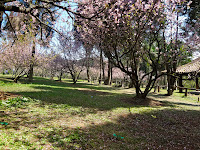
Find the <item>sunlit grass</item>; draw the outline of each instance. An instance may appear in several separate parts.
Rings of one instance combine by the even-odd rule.
[[[117,88],[103,85],[92,84],[85,81],[81,80],[75,85],[68,79],[64,79],[62,83],[43,78],[35,77],[33,82],[29,83],[24,79],[17,84],[6,78],[11,76],[0,76],[0,91],[16,93],[28,100],[15,105],[9,103],[8,105],[0,104],[0,121],[9,123],[6,125],[0,125],[0,149],[124,149],[152,149],[156,148],[165,149],[184,149],[185,146],[188,149],[198,149],[199,147],[197,140],[200,135],[200,128],[198,123],[200,118],[200,108],[196,98],[199,96],[190,95],[184,98],[184,93],[175,93],[172,97],[164,96],[167,90],[163,90],[159,93],[150,93],[149,97],[159,101],[165,102],[163,106],[138,106],[124,101],[124,99],[129,99],[134,96],[134,89]],[[117,139],[113,134],[119,135],[125,139]],[[19,98],[14,100],[18,102]],[[188,136],[183,139],[184,135]]]

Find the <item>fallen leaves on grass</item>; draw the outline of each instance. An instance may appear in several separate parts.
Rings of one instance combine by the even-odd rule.
[[[1,91],[0,94],[0,100],[11,99],[12,98],[19,97],[21,95],[12,93],[4,92]]]
[[[142,98],[130,97],[132,98],[128,98],[120,99],[123,101],[130,104],[134,105],[149,106],[153,106],[151,107],[156,106],[164,106],[164,103],[161,102],[150,98],[140,99]]]

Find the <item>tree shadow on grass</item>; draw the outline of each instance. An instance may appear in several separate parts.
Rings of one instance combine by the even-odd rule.
[[[13,80],[9,79],[11,78],[7,78],[3,77],[5,78],[1,77],[0,76],[0,81],[4,83],[5,84],[10,83],[14,83]]]
[[[23,111],[23,109],[16,114],[9,112],[6,117],[4,112],[2,111],[1,118],[6,118],[9,124],[8,126],[0,126],[0,129],[9,130],[9,133],[13,129],[25,135],[32,134],[43,147],[47,143],[41,143],[44,141],[51,144],[54,149],[124,149],[174,149],[199,149],[200,147],[199,141],[200,129],[199,123],[200,117],[200,111],[192,110],[179,110],[175,109],[153,110],[149,110],[139,114],[127,113],[119,115],[107,123],[103,119],[101,123],[88,124],[81,128],[75,125],[77,128],[71,128],[66,124],[62,124],[58,123],[53,125],[53,123],[59,120],[68,122],[68,120],[64,113],[58,116],[58,112],[53,112],[49,107],[49,114],[45,114],[36,111],[32,113]],[[27,143],[20,142],[25,145],[32,142],[26,139]],[[16,143],[21,141],[19,140],[16,139]],[[27,132],[24,128],[29,129]],[[76,115],[80,115],[79,111]],[[5,119],[0,121],[6,121]]]
[[[32,84],[47,85],[51,86],[66,87],[66,86],[76,88],[86,88],[96,90],[114,90],[119,89],[118,87],[114,87],[107,85],[103,85],[93,84],[86,82],[77,81],[77,83],[75,84],[70,80],[63,80],[60,82],[55,80],[51,80],[46,78],[36,77],[34,77],[34,79],[31,83]],[[23,83],[30,83],[27,79],[21,79],[20,82]]]
[[[119,99],[123,96],[124,98],[124,94],[112,94],[110,93],[93,90],[85,90],[73,88],[55,87],[37,86],[33,86],[33,88],[38,89],[40,90],[38,91],[24,92],[17,92],[17,93],[26,97],[31,97],[29,98],[41,100],[45,104],[63,104],[71,106],[79,106],[87,108],[94,108],[102,110],[109,110],[114,108],[123,107],[130,107],[130,104],[125,103]]]
[[[31,97],[29,98],[41,100],[44,106],[45,105],[53,105],[51,104],[59,105],[63,105],[77,107],[90,108],[94,110],[91,112],[97,112],[93,109],[102,110],[100,111],[105,110],[105,111],[117,108],[124,107],[122,108],[138,107],[142,107],[146,106],[147,107],[151,106],[153,107],[162,106],[162,104],[163,103],[162,102],[154,100],[146,102],[142,106],[139,104],[134,103],[135,99],[128,94],[120,94],[98,91],[93,89],[79,88],[60,87],[56,86],[57,87],[39,86],[32,86],[39,91],[29,92],[21,92],[17,93],[20,94],[26,97]],[[169,105],[165,102],[163,105],[168,106],[171,106],[171,104]]]
[[[165,103],[169,105],[175,106],[180,105],[191,106],[196,107],[200,107],[200,104],[195,104],[187,103],[179,102],[175,102],[163,101],[163,103]]]
[[[120,89],[120,87],[115,87],[107,85],[96,85],[84,83],[78,83],[76,86],[78,87],[91,89],[96,90],[109,90],[110,91]]]
[[[165,95],[167,94],[159,94],[153,93],[149,93],[149,97],[150,96],[157,98],[163,98],[170,97]]]
[[[185,111],[173,109],[167,109],[163,110],[149,111],[142,114],[129,114],[118,116],[118,118],[111,121],[113,122],[103,122],[99,124],[90,125],[83,127],[71,128],[66,125],[58,125],[55,127],[50,124],[45,126],[37,131],[31,132],[38,141],[47,141],[46,145],[51,142],[52,148],[59,149],[122,149],[120,150],[129,149],[171,149],[175,150],[184,149],[199,149],[200,147],[199,141],[200,129],[199,123],[200,117],[200,111]],[[40,119],[36,120],[36,124],[44,122],[54,118],[48,118]],[[17,125],[26,125],[28,121],[26,120],[20,122],[22,123]]]
[[[25,84],[40,85],[49,86],[66,87],[79,88],[86,89],[97,90],[99,91],[104,90],[108,90],[110,91],[114,90],[119,89],[118,87],[114,87],[107,85],[99,85],[91,84],[87,82],[81,82],[79,81],[75,84],[69,80],[64,80],[61,82],[40,77],[34,77],[33,81],[31,82],[29,82],[28,78],[24,78],[24,77],[19,80],[19,81],[21,84]],[[11,78],[7,76],[0,76],[0,80],[6,84],[7,83],[14,83],[13,80],[9,79]]]
[[[169,106],[170,106],[174,107],[172,106],[182,105],[189,106],[200,107],[200,104],[186,103],[188,102],[183,103],[185,102],[180,102],[166,101],[162,101],[163,103]],[[163,99],[167,99],[169,96],[167,96],[164,94],[150,94],[151,97]]]
[[[112,122],[103,124],[90,126],[83,128],[73,130],[69,133],[63,131],[70,130],[65,127],[56,128],[55,130],[46,133],[46,135],[41,138],[47,138],[54,146],[58,148],[85,149],[149,149],[199,149],[200,147],[199,141],[200,127],[199,125],[200,113],[199,111],[190,111],[166,110],[150,112],[143,114],[131,114],[126,116],[122,116],[118,118]],[[68,139],[68,143],[63,147],[63,142]],[[116,133],[117,137],[112,135]]]
[[[29,98],[41,100],[43,104],[62,104],[71,106],[75,106],[79,107],[80,106],[84,108],[89,108],[103,110],[109,110],[114,108],[125,107],[123,108],[135,107],[134,103],[128,103],[122,100],[122,98],[125,99],[130,99],[131,94],[121,93],[122,94],[116,93],[110,93],[111,90],[115,90],[119,88],[114,87],[106,86],[99,87],[94,85],[88,85],[88,83],[79,83],[75,85],[71,83],[63,82],[58,82],[51,80],[45,78],[35,77],[33,81],[30,85],[31,88],[35,89],[37,89],[32,91],[16,92],[16,93],[26,97],[31,97]],[[27,80],[25,79],[26,80],[21,79],[21,83],[25,84]]]

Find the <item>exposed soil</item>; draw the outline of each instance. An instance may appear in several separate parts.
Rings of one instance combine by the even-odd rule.
[[[164,106],[165,104],[159,101],[149,98],[142,99],[134,97],[129,98],[123,99],[121,100],[127,103],[129,103],[135,105],[150,106]]]
[[[0,100],[5,100],[11,98],[19,97],[21,95],[12,93],[4,92],[0,91]]]

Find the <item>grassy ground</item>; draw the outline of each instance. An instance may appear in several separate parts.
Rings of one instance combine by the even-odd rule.
[[[26,80],[21,80],[19,84],[14,83],[5,76],[0,76],[0,91],[10,92],[16,95],[21,95],[21,97],[8,100],[2,100],[0,104],[0,121],[9,123],[6,125],[0,125],[0,149],[64,149],[104,149],[109,150],[122,149],[122,150],[137,149],[200,149],[199,139],[200,135],[200,128],[199,124],[200,116],[200,104],[197,102],[198,96],[190,95],[186,97],[182,94],[176,93],[172,96],[164,96],[165,90],[158,94],[150,93],[149,98],[153,99],[162,104],[162,106],[137,106],[129,102],[134,93],[134,89],[127,89],[104,86],[93,85],[86,82],[79,82],[75,86],[68,79],[61,82],[51,81],[47,79],[36,77],[32,84],[26,82]]]

